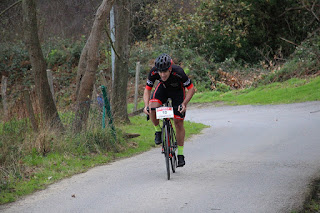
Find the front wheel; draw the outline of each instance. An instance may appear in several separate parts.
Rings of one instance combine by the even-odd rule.
[[[167,124],[164,129],[165,129],[164,146],[164,152],[166,165],[167,175],[167,179],[170,180],[170,174],[169,157],[170,152],[169,147],[170,141],[170,137],[168,129],[168,128]]]

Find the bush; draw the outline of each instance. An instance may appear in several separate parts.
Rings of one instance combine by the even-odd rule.
[[[229,86],[224,83],[218,83],[214,86],[216,86],[216,90],[223,93],[230,91],[231,91],[231,88]]]
[[[275,82],[282,82],[295,77],[299,78],[318,73],[320,68],[320,35],[311,38],[305,41],[300,45],[296,48],[295,52],[291,55],[288,61],[282,66],[280,70],[273,70],[269,73],[262,76],[261,80],[259,80],[255,85],[264,85]]]
[[[25,48],[23,43],[22,42],[19,42],[15,43],[1,43],[0,46],[0,72],[7,73],[8,77],[9,75],[8,81],[8,85],[12,85],[16,83],[19,85],[30,85],[31,80],[32,82],[32,77],[28,71],[31,67],[31,62],[30,64],[28,53]]]
[[[73,67],[78,65],[78,62],[80,58],[81,52],[85,44],[86,39],[83,35],[80,40],[74,41],[67,39],[62,40],[58,39],[52,40],[48,42],[44,45],[43,51],[48,65],[48,68],[53,69],[58,69],[56,68],[62,65],[66,68],[69,69]]]
[[[302,2],[298,0],[278,1],[260,1],[244,0],[240,1],[232,0],[208,0],[182,1],[173,0],[173,1],[158,0],[153,3],[149,3],[143,12],[148,18],[147,24],[152,31],[154,39],[178,49],[185,48],[193,49],[199,54],[209,60],[216,62],[223,62],[227,58],[234,58],[237,60],[244,60],[249,63],[256,63],[266,57],[272,59],[279,49],[282,50],[281,54],[287,57],[294,51],[294,46],[281,39],[281,37],[299,43],[307,37],[307,33],[318,29],[318,24],[310,10],[315,6],[310,2]],[[288,8],[301,8],[301,10],[288,10]],[[162,7],[165,3],[166,7]]]
[[[114,138],[113,137],[112,132],[108,129],[104,129],[98,128],[100,129],[95,129],[91,131],[86,132],[84,135],[84,139],[82,142],[87,149],[88,147],[89,152],[93,152],[110,151],[115,151],[117,150],[116,146],[116,142]]]

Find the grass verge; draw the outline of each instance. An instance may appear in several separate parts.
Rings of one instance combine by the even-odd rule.
[[[261,86],[256,88],[252,88],[240,90],[236,90],[225,93],[220,93],[215,91],[199,93],[196,93],[191,101],[191,102],[196,103],[202,103],[218,101],[222,101],[227,104],[234,105],[244,105],[267,104],[281,104],[302,102],[309,101],[315,101],[320,100],[320,77],[310,79],[300,79],[294,78],[286,81],[282,83],[273,83],[265,86]]]

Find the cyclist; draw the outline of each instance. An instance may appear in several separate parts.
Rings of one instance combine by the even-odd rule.
[[[162,137],[161,129],[159,122],[156,118],[156,114],[154,110],[147,111],[147,106],[150,109],[159,107],[166,102],[168,98],[172,98],[172,104],[174,107],[174,124],[176,128],[176,135],[178,146],[178,167],[181,167],[185,165],[185,161],[183,152],[185,135],[184,120],[184,115],[186,111],[188,102],[190,101],[195,92],[195,89],[190,79],[181,67],[173,64],[173,60],[171,58],[168,54],[161,54],[155,61],[155,65],[150,71],[148,76],[143,98],[144,98],[144,103],[145,105],[144,112],[150,116],[152,122],[155,127],[155,144],[157,145],[161,144],[161,135]],[[156,80],[160,80],[156,87],[152,95],[151,96],[151,91],[154,84]],[[187,88],[187,93],[185,92],[185,88]],[[177,107],[181,105],[181,108]]]

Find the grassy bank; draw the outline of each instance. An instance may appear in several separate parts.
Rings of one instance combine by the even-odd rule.
[[[300,79],[294,78],[289,80],[282,83],[273,83],[265,86],[261,86],[256,88],[252,88],[240,90],[235,90],[225,93],[220,93],[215,91],[199,93],[196,93],[191,101],[191,102],[196,103],[205,103],[217,101],[222,101],[227,104],[234,105],[244,105],[267,104],[274,104],[293,103],[309,101],[315,101],[320,100],[320,77],[315,78],[305,79]]]

